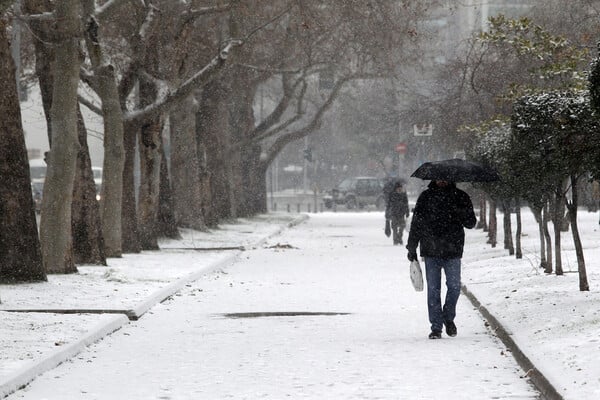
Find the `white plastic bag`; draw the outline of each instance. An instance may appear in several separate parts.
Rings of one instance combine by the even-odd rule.
[[[410,276],[412,284],[414,288],[417,292],[423,291],[424,287],[422,270],[421,269],[420,264],[418,260],[415,260],[410,263]]]

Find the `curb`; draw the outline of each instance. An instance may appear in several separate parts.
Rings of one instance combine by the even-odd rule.
[[[490,312],[485,306],[483,306],[473,293],[463,283],[462,288],[463,294],[468,298],[473,305],[488,322],[492,331],[503,343],[511,352],[514,358],[522,369],[526,372],[525,376],[529,378],[532,383],[540,393],[543,399],[550,400],[565,400],[554,386],[538,368],[533,363],[524,353],[513,339],[512,336]]]
[[[120,314],[110,318],[109,322],[101,322],[87,332],[84,336],[38,360],[31,363],[10,374],[0,382],[0,398],[4,398],[21,389],[40,375],[55,368],[62,363],[72,358],[90,345],[101,340],[105,337],[118,330],[132,320],[137,320],[155,305],[164,301],[179,291],[186,285],[197,280],[206,274],[219,268],[223,268],[234,263],[245,250],[239,250],[198,271],[189,274],[182,278],[153,293],[137,306],[128,310],[109,310]],[[302,214],[288,223],[283,225],[274,232],[252,244],[252,247],[260,246],[271,238],[280,234],[285,230],[305,221],[310,217],[306,214]],[[83,313],[92,311],[97,314],[101,311],[107,312],[108,310],[85,310],[68,310],[68,313]],[[19,312],[23,310],[3,310],[6,311]],[[34,312],[37,310],[25,310],[26,312]],[[44,312],[52,312],[51,309]]]
[[[152,294],[145,300],[137,306],[132,309],[125,311],[130,320],[137,320],[155,305],[164,301],[178,292],[186,285],[199,279],[203,276],[217,269],[226,267],[234,263],[245,250],[239,250],[228,255],[223,259],[198,271],[193,272],[182,278],[172,283]],[[282,233],[284,230],[297,225],[305,221],[309,218],[307,214],[302,214],[286,225],[284,225],[264,238],[251,245],[253,247],[259,246],[265,243],[269,239]]]
[[[109,322],[103,322],[98,324],[91,329],[81,338],[52,352],[48,355],[39,360],[33,362],[8,375],[3,381],[0,381],[0,398],[3,398],[16,391],[22,388],[32,381],[39,375],[52,369],[78,354],[88,346],[99,341],[105,337],[118,330],[124,325],[129,323],[129,319],[124,315],[117,315],[110,318]]]

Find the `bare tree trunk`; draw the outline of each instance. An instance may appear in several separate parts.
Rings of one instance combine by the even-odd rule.
[[[195,133],[195,124],[193,100],[191,97],[181,103],[181,107],[171,111],[169,119],[170,124],[171,142],[170,167],[173,192],[175,216],[177,225],[200,230],[206,229],[202,212],[202,185],[200,175],[201,170]]]
[[[218,82],[211,82],[205,86],[199,99],[199,108],[197,113],[196,126],[199,144],[203,146],[206,159],[205,163],[209,181],[211,200],[206,204],[207,210],[205,217],[208,224],[218,223],[218,221],[231,217],[231,201],[228,180],[227,161],[223,150],[229,148],[227,130],[227,110],[224,101],[224,93]]]
[[[489,221],[488,242],[495,249],[497,242],[497,229],[496,206],[496,201],[491,198],[489,206]]]
[[[247,139],[252,133],[255,127],[254,110],[253,105],[258,82],[252,81],[252,71],[246,68],[242,69],[238,67],[232,72],[230,98],[231,96],[229,113],[230,117],[231,143],[235,145]],[[230,191],[235,215],[242,217],[254,214],[252,202],[255,195],[254,191],[258,189],[255,185],[257,177],[251,175],[259,159],[261,150],[260,146],[252,145],[241,146],[234,146],[237,150],[232,152],[230,159],[232,160],[232,175],[230,181]],[[236,13],[232,13],[232,24],[235,30],[235,24]]]
[[[256,146],[247,150],[244,154],[244,166],[243,170],[245,174],[243,179],[245,183],[244,190],[246,192],[244,212],[248,215],[253,215],[267,212],[267,197],[266,176],[268,165],[266,162],[261,162],[260,157],[261,148]]]
[[[78,107],[78,139],[81,147],[77,157],[76,172],[74,186],[72,212],[73,255],[75,263],[100,264],[106,264],[104,253],[102,235],[100,229],[99,211],[91,168],[87,143],[87,133]],[[45,22],[35,22],[31,21],[30,26],[35,33],[34,38],[36,57],[36,71],[41,91],[42,102],[47,125],[49,143],[52,148],[52,132],[51,113],[53,93],[54,70],[52,66],[55,56],[54,47],[44,40],[52,28]],[[44,1],[27,0],[23,3],[25,12],[35,14],[52,11],[52,4]]]
[[[87,132],[81,112],[78,107],[78,135],[80,150],[77,156],[76,174],[74,184],[71,227],[73,235],[73,247],[75,264],[84,264],[107,265],[104,251],[104,242],[100,222],[100,208],[96,198],[97,192],[95,185],[87,141]]]
[[[544,230],[543,217],[542,212],[543,208],[533,207],[532,205],[531,210],[538,225],[538,233],[540,244],[540,263],[539,267],[545,270],[547,269],[546,248],[546,243]]]
[[[55,26],[63,40],[55,44],[54,80],[51,112],[52,130],[52,147],[48,157],[48,166],[43,195],[44,199],[41,212],[40,233],[45,270],[49,273],[70,273],[78,271],[74,264],[72,247],[71,214],[73,187],[77,157],[79,149],[77,125],[77,91],[79,80],[79,45],[78,38],[80,33],[79,20],[79,0],[64,0],[56,3],[55,16],[62,23]]]
[[[564,205],[563,186],[562,183],[556,186],[555,192],[553,212],[552,223],[553,221],[554,235],[555,271],[556,275],[563,275],[561,247],[561,228],[564,215]]]
[[[486,196],[485,192],[481,191],[480,194],[479,198],[480,212],[479,220],[477,225],[477,229],[483,229],[484,233],[488,231],[487,217],[486,214],[486,204],[487,206]]]
[[[180,239],[181,237],[176,222],[174,213],[173,198],[169,176],[168,165],[168,161],[166,158],[163,141],[161,135],[161,142],[160,146],[161,152],[160,175],[159,190],[159,201],[157,221],[157,232],[159,237],[165,237],[175,239]]]
[[[548,226],[548,222],[550,221],[549,210],[549,205],[550,204],[546,203],[543,209],[543,216],[542,221],[543,227],[543,231],[546,244],[546,260],[547,262],[545,272],[549,274],[553,273],[553,262],[552,245],[552,241],[550,233]]]
[[[579,287],[580,291],[589,291],[589,284],[587,279],[587,275],[583,249],[578,229],[577,219],[578,199],[578,195],[577,191],[578,187],[578,179],[575,175],[571,175],[572,202],[567,204],[570,220],[578,265],[579,281]]]
[[[104,142],[103,177],[101,200],[101,211],[102,225],[106,254],[110,257],[120,257],[122,253],[121,243],[122,239],[121,222],[124,157],[123,132],[123,114],[114,66],[106,61],[98,36],[98,26],[93,16],[95,9],[95,0],[83,0],[84,10],[87,24],[85,33],[86,43],[96,80],[95,89],[101,100],[104,125]]]
[[[125,160],[122,180],[123,184],[122,213],[122,217],[121,221],[122,227],[122,251],[125,253],[137,253],[141,252],[141,247],[139,239],[139,234],[137,218],[136,196],[135,189],[135,160],[137,135],[135,134],[137,127],[128,125],[125,130],[127,133],[124,137]]]
[[[501,203],[503,214],[503,220],[504,242],[504,248],[508,250],[510,255],[514,255],[514,251],[515,253],[512,237],[512,226],[511,219],[510,202],[504,199]]]
[[[54,61],[54,48],[46,40],[47,33],[50,29],[49,22],[39,21],[30,21],[29,26],[33,33],[32,38],[35,50],[35,69],[38,80],[47,129],[49,144],[51,148],[52,142],[52,127],[50,115],[51,115],[52,96],[54,76],[52,65]],[[42,14],[46,12],[53,12],[52,4],[46,0],[25,0],[22,4],[23,12],[27,14]]]
[[[523,255],[522,253],[521,240],[522,229],[521,210],[521,203],[519,198],[515,198],[516,210],[516,221],[517,225],[516,232],[516,244],[515,255],[517,259],[521,259]]]
[[[266,180],[268,164],[264,162],[260,162],[259,159],[260,155],[255,154],[253,166],[250,170],[252,174],[250,178],[252,183],[252,188],[248,195],[249,212],[254,215],[254,214],[267,213],[267,178]],[[256,150],[260,151],[260,148]]]
[[[161,123],[160,118],[151,123],[143,126],[140,132],[139,148],[140,160],[140,179],[138,209],[139,235],[141,246],[143,250],[155,250],[159,248],[158,243],[157,221],[159,197],[160,169],[160,147]]]
[[[15,67],[10,52],[5,19],[0,19],[0,79],[0,85],[3,89],[3,94],[0,98],[0,111],[2,115],[0,119],[0,258],[0,283],[46,281],[46,275],[43,268],[42,257],[32,196],[29,168],[15,77]]]

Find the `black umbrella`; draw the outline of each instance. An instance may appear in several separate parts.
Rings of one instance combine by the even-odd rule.
[[[496,171],[475,162],[458,159],[451,159],[447,160],[432,162],[427,162],[423,164],[412,173],[411,177],[420,178],[426,180],[440,180],[452,182],[490,182],[499,180],[500,178]]]

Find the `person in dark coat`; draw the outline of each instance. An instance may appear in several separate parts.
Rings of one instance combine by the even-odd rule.
[[[457,330],[454,320],[456,315],[456,305],[459,297],[461,286],[461,260],[463,253],[465,233],[464,228],[472,229],[476,223],[476,219],[470,197],[463,191],[457,188],[454,183],[443,181],[432,181],[424,192],[419,196],[414,211],[409,233],[407,248],[408,252],[408,259],[412,261],[417,259],[417,247],[420,246],[420,255],[425,259],[425,264],[428,298],[428,311],[431,328],[430,339],[436,339],[441,338],[442,328],[445,324],[447,336],[456,336]],[[445,271],[447,292],[444,304],[441,303],[441,270]]]
[[[389,192],[386,210],[386,218],[390,220],[393,240],[394,245],[403,244],[403,231],[406,225],[405,217],[406,219],[409,215],[409,210],[408,199],[401,182],[395,182],[393,189],[390,193]]]

